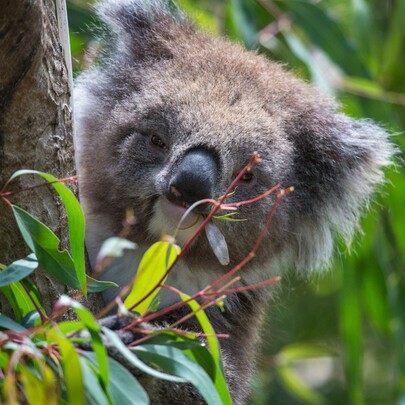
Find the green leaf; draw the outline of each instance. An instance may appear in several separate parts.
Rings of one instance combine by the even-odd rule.
[[[62,251],[58,250],[60,241],[54,233],[45,225],[39,221],[26,211],[17,206],[13,206],[12,209],[21,233],[26,243],[35,254],[43,269],[63,283],[75,289],[80,289],[81,287],[74,269],[74,265],[71,257],[66,250]],[[117,284],[113,283],[100,281],[87,277],[89,284],[88,288],[89,292],[99,292]]]
[[[69,237],[75,272],[84,295],[87,296],[87,289],[85,265],[84,252],[85,222],[84,215],[79,203],[72,192],[62,183],[55,177],[45,173],[33,170],[19,170],[12,175],[10,181],[21,175],[28,174],[36,174],[48,181],[57,192],[62,200],[66,210],[68,221]]]
[[[48,335],[48,339],[49,343],[57,343],[61,357],[61,361],[64,374],[68,400],[68,404],[73,405],[84,405],[84,385],[82,372],[78,354],[69,339],[60,335],[53,329]]]
[[[348,383],[349,395],[353,404],[360,404],[364,403],[364,399],[363,380],[362,376],[363,372],[363,347],[361,299],[359,292],[361,289],[361,272],[351,271],[345,271],[344,274],[340,300],[340,327],[341,337],[345,351],[345,358],[346,362],[345,366],[346,376]],[[345,260],[353,260],[349,258]]]
[[[193,21],[195,21],[198,25],[204,29],[219,34],[219,21],[215,18],[216,16],[209,13],[202,8],[197,8],[195,1],[191,0],[180,0],[175,2],[180,6],[181,10],[185,12],[192,17]]]
[[[328,79],[327,75],[325,75],[323,70],[319,67],[311,53],[298,35],[296,35],[292,30],[284,32],[284,37],[288,45],[291,50],[307,67],[311,74],[312,81],[319,87],[325,91],[325,92],[333,94],[334,90],[333,85]]]
[[[185,382],[185,379],[163,373],[145,364],[145,363],[138,359],[138,357],[126,347],[117,334],[107,328],[102,327],[103,332],[110,342],[120,353],[129,363],[138,368],[142,371],[154,377],[174,382]]]
[[[23,318],[21,322],[24,327],[29,328],[33,328],[40,320],[40,315],[37,310],[32,310],[32,311],[26,314]]]
[[[221,220],[231,222],[243,222],[247,220],[243,218],[232,218],[236,215],[240,215],[240,213],[236,212],[230,212],[230,213],[218,215],[216,215],[212,218],[215,220]]]
[[[127,308],[131,308],[138,302],[149,294],[147,298],[143,300],[140,304],[133,308],[138,313],[143,314],[148,309],[157,293],[159,292],[160,288],[156,288],[151,294],[151,292],[159,283],[159,282],[164,276],[167,270],[174,262],[180,252],[180,247],[167,241],[161,241],[152,245],[145,253],[138,268],[131,291],[126,299],[124,303]]]
[[[29,254],[26,258],[15,261],[4,270],[0,272],[0,287],[8,285],[12,283],[20,280],[26,277],[34,271],[38,266],[38,262],[34,254]]]
[[[104,392],[97,375],[97,370],[93,370],[93,367],[89,367],[89,362],[84,356],[79,358],[83,375],[83,379],[85,388],[86,396],[88,403],[92,405],[110,405],[110,403],[105,392]],[[89,355],[93,355],[93,353],[85,353],[85,356]],[[94,356],[92,356],[95,364],[96,362]]]
[[[198,302],[194,300],[189,300],[188,304],[194,313],[204,332],[207,336],[206,338],[213,357],[217,366],[214,382],[217,390],[224,404],[231,404],[232,400],[224,377],[223,370],[224,370],[222,360],[221,352],[218,340],[215,335],[215,331],[210,322],[206,313],[202,310]],[[183,293],[179,295],[183,301],[187,301],[191,297]]]
[[[50,405],[58,405],[56,381],[55,377],[51,369],[45,364],[40,364],[41,376],[43,378],[38,378],[39,374],[33,372],[31,368],[27,367],[21,367],[20,371],[21,373],[21,381],[23,385],[23,391],[28,401],[29,405],[45,404]]]
[[[4,315],[0,313],[0,328],[6,330],[10,330],[21,333],[26,331],[26,328],[25,328]]]
[[[201,366],[202,366],[209,376],[214,382],[217,371],[217,366],[212,355],[198,338],[193,338],[182,335],[179,335],[170,331],[166,331],[156,335],[148,340],[148,344],[159,345],[167,345],[181,350],[188,356]]]
[[[58,328],[64,336],[65,335],[75,333],[84,329],[85,327],[83,323],[83,322],[75,320],[76,321],[63,321],[58,323]]]
[[[325,403],[324,399],[315,391],[306,386],[301,380],[297,374],[292,367],[286,366],[281,366],[277,368],[278,376],[282,384],[287,388],[288,392],[297,398],[304,403],[310,405],[320,405]]]
[[[105,388],[108,385],[109,375],[107,352],[100,335],[101,328],[92,313],[80,303],[63,294],[58,301],[58,305],[67,306],[73,308],[90,334],[93,348],[97,361],[100,374],[100,378]]]
[[[303,31],[313,44],[324,50],[334,62],[348,74],[353,76],[366,77],[370,77],[369,71],[360,57],[357,50],[347,39],[334,19],[329,16],[319,5],[311,2],[296,0],[283,0],[282,3],[278,1],[283,8],[286,8],[288,13],[292,18],[295,26],[299,27]]]
[[[24,316],[32,311],[37,311],[33,303],[30,298],[29,294],[31,295],[39,307],[42,308],[40,304],[33,293],[32,289],[27,292],[23,287],[21,282],[16,282],[1,288],[1,290],[6,297],[13,310],[15,318],[19,322],[21,322]],[[26,285],[26,279],[25,282]]]
[[[228,35],[244,43],[246,47],[250,49],[258,44],[257,32],[263,28],[269,23],[269,16],[260,4],[257,2],[241,0],[228,0],[226,3],[226,22]]]
[[[139,356],[142,360],[150,362],[156,365],[161,369],[167,372],[178,376],[194,385],[208,404],[222,404],[221,400],[213,383],[203,368],[193,361],[180,350],[173,347],[154,345],[142,345],[131,348],[131,351]]]
[[[405,26],[404,22],[405,10],[405,0],[399,0],[394,2],[393,1],[394,7],[390,21],[389,34],[384,44],[384,55],[382,59],[383,70],[382,75],[388,77],[388,82],[390,82],[389,78],[393,76],[395,71],[398,67],[398,61],[403,61],[403,52],[405,41]]]
[[[108,358],[108,362],[111,372],[109,380],[109,392],[116,405],[122,404],[143,405],[149,404],[149,399],[147,393],[131,373],[116,361],[114,359]],[[85,357],[94,363],[95,363],[94,353],[85,353]]]
[[[299,343],[291,344],[283,348],[279,355],[283,358],[279,361],[290,363],[291,361],[298,360],[314,358],[325,357],[329,357],[334,354],[331,349],[321,346],[313,344]]]
[[[222,361],[220,348],[217,337],[215,335],[215,331],[212,326],[207,316],[203,310],[198,302],[194,300],[190,300],[190,296],[184,293],[180,294],[181,299],[185,302],[189,299],[188,304],[194,313],[202,328],[205,334],[209,336],[206,338],[212,354],[217,364],[221,364],[221,360]]]
[[[373,43],[375,33],[376,34],[373,30],[373,21],[370,8],[366,0],[351,0],[352,10],[352,16],[353,14],[352,22],[353,32],[359,45],[359,51],[365,54],[365,59],[370,63],[376,62],[374,61],[376,54],[371,52],[371,46]]]

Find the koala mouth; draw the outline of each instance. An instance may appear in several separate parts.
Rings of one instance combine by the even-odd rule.
[[[183,216],[186,212],[187,208],[172,203],[164,197],[160,197],[154,204],[153,213],[149,226],[149,231],[154,237],[161,238],[162,235],[167,234],[174,236],[180,245],[183,245],[194,235],[203,219],[202,215],[193,212],[189,213],[185,219],[183,220],[180,229],[178,226]]]
[[[171,202],[165,198],[162,198],[160,202],[160,208],[165,216],[166,216],[175,222],[177,227],[181,220],[183,216],[186,212],[189,207],[186,205],[180,206]],[[187,216],[182,222],[181,226],[179,228],[180,230],[184,230],[191,227],[197,223],[200,219],[201,215],[191,212]]]
[[[163,196],[156,201],[154,208],[154,213],[150,224],[149,231],[156,237],[160,237],[165,234],[173,235],[178,243],[183,246],[192,238],[203,221],[205,216],[200,213],[191,212],[181,221],[188,208],[178,205],[172,203]],[[218,227],[211,221],[205,226],[205,233],[209,244],[211,248],[221,265],[229,265],[229,256],[228,247],[225,239]],[[179,226],[180,220],[182,225]]]

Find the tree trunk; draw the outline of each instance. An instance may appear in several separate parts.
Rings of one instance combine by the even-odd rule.
[[[71,91],[58,32],[54,0],[0,0],[0,189],[7,179],[18,169],[33,169],[49,173],[61,179],[75,174],[72,130],[72,111],[70,103]],[[62,241],[62,247],[67,248],[66,216],[60,200],[51,188],[44,187],[22,192],[12,197],[13,203],[24,208],[50,227]],[[7,205],[0,201],[0,263],[7,264],[26,255],[28,251],[20,235],[11,211]],[[52,305],[62,292],[66,292],[66,287],[55,280],[49,278],[42,270],[34,272],[33,281],[41,292],[45,307],[49,311]],[[30,175],[23,175],[11,184],[9,190],[23,189],[42,181]],[[0,312],[9,312],[9,305],[0,293]]]

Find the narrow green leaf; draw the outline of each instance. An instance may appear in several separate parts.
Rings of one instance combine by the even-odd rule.
[[[187,303],[193,311],[204,332],[207,336],[206,338],[213,357],[217,366],[217,370],[214,381],[217,390],[224,404],[233,403],[224,377],[223,370],[224,370],[222,360],[221,352],[219,343],[214,330],[205,312],[201,308],[198,302],[194,300],[192,300]],[[186,294],[183,293],[179,295],[183,301],[187,301],[190,297]]]
[[[110,405],[109,401],[106,394],[100,384],[100,382],[92,367],[89,366],[88,361],[85,357],[79,357],[80,362],[83,375],[83,379],[85,388],[86,396],[88,404],[95,405]],[[91,355],[93,353],[86,353],[86,355],[89,354]]]
[[[57,192],[62,200],[66,210],[68,222],[70,246],[72,254],[76,275],[84,295],[87,295],[86,273],[85,268],[84,250],[85,222],[84,215],[79,203],[74,195],[66,185],[60,182],[55,177],[45,173],[33,170],[19,170],[12,175],[11,180],[21,175],[28,174],[36,174],[48,181]]]
[[[61,357],[61,361],[64,374],[67,393],[68,400],[68,404],[73,405],[84,405],[84,400],[85,396],[83,378],[81,367],[78,354],[69,339],[59,335],[56,331],[51,331],[48,335],[48,339],[50,343],[56,342],[58,345]]]
[[[27,279],[23,281],[25,288],[23,287],[22,282],[16,282],[9,285],[1,288],[1,290],[6,297],[12,308],[15,316],[15,318],[18,322],[22,322],[22,320],[27,314],[37,310],[36,306],[34,305],[33,301],[36,303],[37,307],[41,309],[45,314],[45,311],[41,302],[37,288]]]
[[[44,363],[41,367],[43,374],[43,378],[39,379],[37,374],[32,372],[30,368],[26,367],[21,367],[20,371],[21,375],[21,381],[23,385],[23,390],[29,405],[45,404],[50,405],[57,405],[59,401],[56,394],[57,390],[55,384],[55,379],[51,370]]]
[[[382,74],[387,77],[394,76],[393,73],[398,68],[398,63],[403,57],[403,52],[405,41],[405,26],[404,22],[405,14],[405,0],[398,0],[394,2],[393,1],[394,7],[390,21],[389,34],[384,44],[384,56],[382,59],[383,70]]]
[[[25,328],[19,324],[2,314],[0,312],[0,328],[6,330],[10,330],[21,333],[26,331],[26,328]]]
[[[17,383],[15,374],[11,373],[7,373],[4,378],[2,382],[2,388],[0,385],[0,389],[1,387],[3,391],[3,396],[5,399],[5,403],[8,405],[20,405],[18,398]]]
[[[26,277],[34,271],[38,266],[38,262],[34,254],[29,254],[26,258],[15,261],[4,270],[0,272],[0,287],[8,285],[12,283],[20,280]]]
[[[334,355],[331,349],[326,348],[326,347],[313,344],[299,343],[291,344],[283,348],[280,354],[285,362],[290,362],[296,360],[300,360],[304,359],[324,357],[330,357]]]
[[[58,328],[61,332],[63,335],[67,335],[73,333],[83,330],[85,327],[83,323],[83,322],[75,320],[76,321],[63,321],[58,323]]]
[[[54,233],[45,225],[39,221],[26,211],[17,206],[13,206],[13,212],[22,235],[26,243],[35,254],[43,269],[63,283],[73,288],[80,289],[81,287],[74,269],[74,265],[71,257],[67,251],[58,251],[60,241]],[[88,288],[89,292],[98,292],[112,286],[116,286],[116,283],[103,282],[92,279],[88,276],[89,284]]]
[[[23,318],[21,322],[23,326],[27,328],[27,329],[32,328],[40,321],[40,316],[37,310],[32,310],[32,311],[26,314]]]
[[[353,32],[359,45],[359,51],[364,54],[365,58],[364,59],[370,63],[373,63],[375,58],[376,54],[371,52],[371,48],[373,43],[375,33],[373,30],[373,21],[370,8],[366,0],[351,0],[352,16],[353,14],[352,22]]]
[[[143,362],[132,352],[127,348],[121,340],[118,335],[109,329],[103,327],[102,329],[104,334],[125,359],[131,364],[147,374],[151,375],[151,376],[169,381],[176,382],[185,382],[186,380],[182,378],[166,374],[159,371],[147,365]]]
[[[277,373],[279,378],[281,382],[287,389],[289,393],[290,393],[304,403],[310,405],[320,405],[325,403],[322,397],[315,391],[306,386],[301,380],[295,371],[289,366],[284,366],[277,367]]]
[[[345,271],[344,274],[340,298],[340,329],[343,346],[345,350],[345,369],[351,403],[356,404],[364,404],[363,373],[363,348],[361,298],[359,292],[361,289],[361,272],[349,271]],[[350,261],[355,259],[345,259]]]
[[[324,72],[317,64],[315,59],[307,48],[307,47],[298,35],[296,35],[293,30],[284,32],[284,37],[289,47],[294,54],[298,58],[305,64],[309,71],[311,75],[312,81],[319,87],[328,93],[333,94],[334,90],[333,85],[328,79],[328,76],[324,74]]]
[[[173,263],[180,252],[180,247],[167,241],[161,241],[152,245],[145,253],[138,268],[131,291],[124,303],[126,308],[130,308],[152,291],[153,288],[157,286],[159,282],[165,274],[167,270]],[[158,288],[133,309],[138,313],[143,314],[148,309],[157,293],[159,292],[160,288]]]
[[[97,361],[101,380],[105,388],[108,385],[109,375],[107,352],[100,335],[101,328],[92,313],[80,303],[63,294],[57,302],[61,305],[68,306],[74,309],[80,319],[87,329],[90,334],[93,348]]]
[[[147,344],[158,345],[167,345],[181,350],[189,357],[201,366],[202,366],[209,376],[214,382],[217,371],[217,366],[212,355],[204,344],[196,337],[192,338],[182,335],[181,336],[171,331],[165,331],[164,333],[160,333],[149,339]]]
[[[348,75],[363,77],[371,77],[368,69],[360,57],[356,48],[347,39],[334,19],[329,16],[319,5],[311,2],[295,0],[283,0],[282,4],[292,18],[295,25],[301,29],[311,41],[315,45],[324,50],[336,64],[344,70]]]
[[[264,28],[271,20],[269,22],[269,16],[265,9],[258,2],[241,0],[226,0],[226,20],[227,34],[234,39],[236,39],[243,42],[247,48],[251,49],[256,46],[258,42],[257,37],[257,32]]]
[[[29,297],[27,293],[22,286],[20,282],[16,282],[4,287],[1,287],[0,289],[5,296],[13,311],[15,318],[17,322],[21,322],[24,315],[33,310],[35,310],[35,308]]]
[[[109,381],[109,392],[115,404],[148,405],[149,401],[148,395],[144,389],[130,372],[116,361],[114,359],[108,358],[109,366],[111,370],[111,375]],[[90,361],[95,362],[94,353],[86,353],[85,355]]]
[[[217,337],[215,335],[215,331],[212,326],[207,316],[203,310],[201,310],[201,307],[198,302],[194,300],[189,300],[188,304],[194,313],[195,311],[195,315],[201,326],[205,334],[209,336],[206,338],[212,354],[217,364],[220,364],[222,360],[220,348]],[[180,296],[183,301],[186,301],[190,299],[190,296],[184,293],[180,294]]]
[[[137,354],[142,360],[150,362],[157,365],[158,367],[167,372],[183,378],[194,386],[199,392],[207,403],[215,405],[221,404],[222,402],[213,383],[203,368],[193,361],[180,350],[169,346],[149,345],[141,345],[131,349],[132,352]]]

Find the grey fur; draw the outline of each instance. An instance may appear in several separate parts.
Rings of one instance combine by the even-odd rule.
[[[92,262],[102,241],[120,231],[126,208],[133,208],[139,222],[131,235],[142,251],[159,238],[164,226],[169,228],[156,205],[178,163],[188,150],[202,148],[214,152],[220,168],[214,197],[219,197],[230,183],[234,174],[245,165],[254,151],[259,151],[263,161],[253,171],[256,177],[254,184],[241,185],[228,202],[252,198],[279,182],[285,187],[293,185],[296,191],[283,200],[255,260],[241,272],[243,285],[266,279],[290,268],[302,274],[329,267],[336,235],[340,235],[350,244],[363,209],[367,207],[374,190],[383,180],[383,168],[390,164],[394,150],[385,131],[367,120],[354,120],[340,113],[336,103],[280,66],[223,39],[218,39],[198,30],[178,11],[174,17],[160,1],[110,0],[99,5],[99,15],[107,23],[112,33],[102,62],[80,76],[76,83],[75,95],[76,125],[81,198],[88,222],[87,244]],[[228,243],[231,263],[224,268],[218,262],[204,237],[200,236],[170,281],[189,294],[222,274],[245,257],[255,243],[274,196],[270,196],[260,202],[240,208],[240,216],[248,221],[238,223],[216,222]],[[223,346],[227,372],[235,403],[244,403],[248,391],[246,382],[251,372],[262,309],[268,294],[262,293],[230,298],[226,315],[211,310],[210,314],[219,332],[224,330],[232,336]],[[140,253],[135,252],[110,267],[104,276],[124,284],[132,278],[133,267],[128,269],[128,263],[139,263]],[[150,148],[147,135],[157,133],[169,145],[163,155]],[[188,403],[185,396],[176,403]],[[176,298],[168,297],[163,302],[171,302]],[[109,299],[117,292],[112,292],[105,297]],[[191,393],[190,402],[196,402]]]

